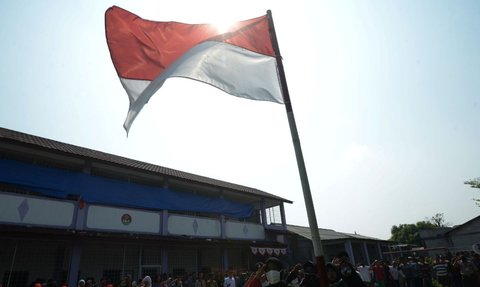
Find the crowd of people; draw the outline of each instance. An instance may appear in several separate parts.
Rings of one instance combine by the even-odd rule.
[[[376,260],[370,265],[360,263],[355,266],[351,263],[347,253],[342,252],[330,262],[325,263],[325,272],[323,278],[319,273],[316,264],[310,261],[290,267],[283,264],[278,258],[272,257],[263,262],[256,263],[256,271],[238,272],[229,269],[226,273],[217,272],[204,274],[195,272],[174,276],[165,274],[145,277],[135,280],[129,275],[124,276],[119,282],[112,282],[107,278],[103,278],[96,282],[92,279],[80,279],[77,287],[319,287],[323,281],[330,287],[480,287],[480,255],[473,252],[460,252],[455,255],[447,254],[433,258],[412,256],[413,257],[400,257],[392,261]],[[65,283],[57,285],[55,281],[50,280],[46,282],[34,282],[30,287],[67,287]]]
[[[392,262],[376,260],[372,265],[368,266],[361,264],[356,265],[357,271],[367,286],[390,287],[431,287],[435,286],[442,287],[480,287],[480,255],[473,252],[459,252],[455,255],[447,254],[435,256],[434,258],[426,257],[400,257]]]

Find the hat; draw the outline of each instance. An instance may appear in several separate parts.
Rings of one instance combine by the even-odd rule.
[[[266,272],[270,270],[275,270],[279,271],[281,270],[283,265],[281,261],[278,258],[274,257],[269,257],[265,262],[265,266],[266,264],[265,270]]]
[[[85,285],[85,280],[82,279],[78,281],[78,285]]]

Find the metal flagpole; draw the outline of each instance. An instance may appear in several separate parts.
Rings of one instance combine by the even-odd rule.
[[[303,192],[312,239],[313,247],[321,282],[321,286],[328,286],[325,264],[324,254],[319,233],[315,212],[306,169],[294,116],[287,85],[284,69],[278,43],[277,40],[271,11],[267,9],[267,13],[269,24],[270,35],[273,47],[275,53],[278,71],[280,78],[281,88],[290,128],[296,156]]]

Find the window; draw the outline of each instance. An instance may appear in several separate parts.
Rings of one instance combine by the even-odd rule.
[[[266,209],[266,220],[268,225],[282,224],[282,221],[280,207],[278,204],[278,206],[274,206]]]

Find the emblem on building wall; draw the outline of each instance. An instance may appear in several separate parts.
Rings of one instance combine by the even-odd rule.
[[[121,218],[121,222],[125,225],[129,225],[132,221],[132,217],[128,214],[123,214]]]

